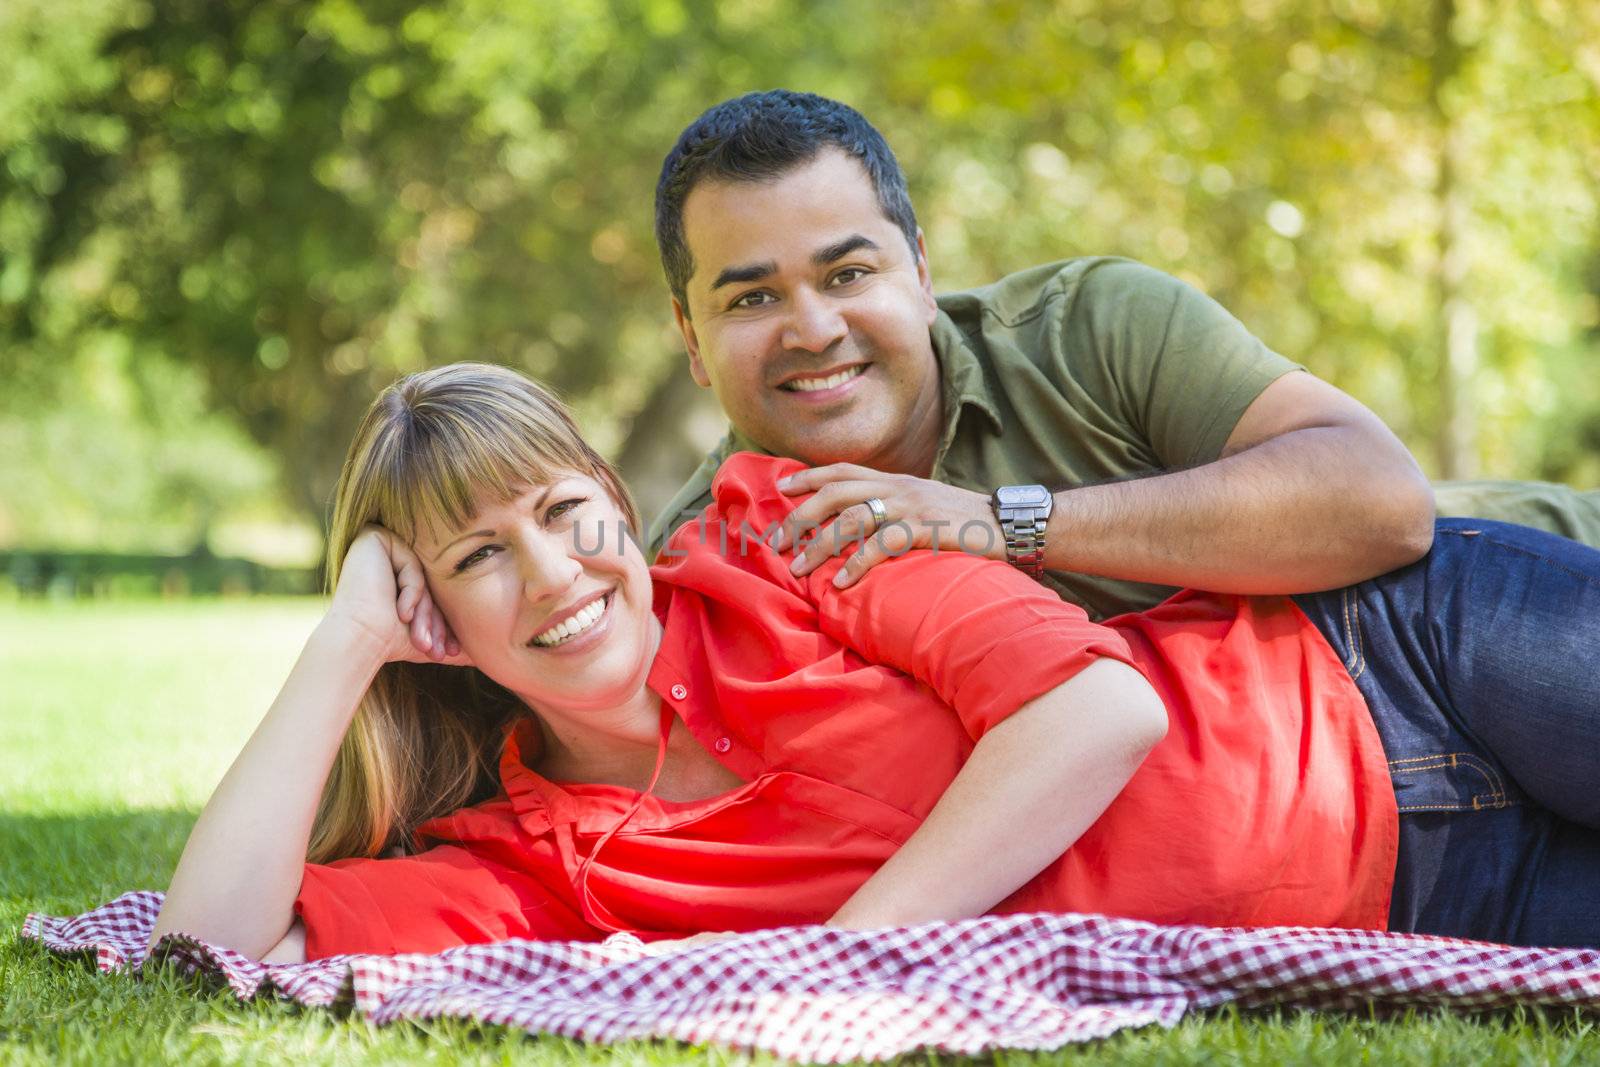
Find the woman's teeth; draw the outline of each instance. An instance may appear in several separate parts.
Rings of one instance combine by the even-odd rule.
[[[554,627],[533,637],[533,643],[541,647],[553,647],[559,645],[591,628],[603,616],[609,596],[593,601],[570,618]]]
[[[784,384],[783,388],[792,391],[810,392],[833,388],[846,382],[864,372],[867,366],[863,364],[846,369],[824,378],[812,378],[798,379]]]

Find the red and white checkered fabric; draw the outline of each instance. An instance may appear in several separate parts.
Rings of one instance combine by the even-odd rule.
[[[1475,1010],[1521,1004],[1600,1007],[1600,951],[1512,947],[1444,938],[1329,929],[1166,927],[1090,914],[1002,916],[865,933],[804,926],[756,932],[657,957],[630,935],[617,935],[602,943],[511,941],[453,949],[434,955],[342,956],[300,965],[264,964],[180,935],[165,938],[156,953],[224,979],[242,1000],[275,990],[311,1007],[347,1002],[377,1022],[455,1015],[601,1043],[652,1037],[757,1049],[810,1063],[887,1058],[924,1048],[972,1055],[999,1048],[1048,1049],[1153,1022],[1173,1026],[1186,1011],[1229,1003],[1335,1007],[1433,1005]],[[21,934],[60,954],[93,951],[101,970],[140,966],[163,895],[136,891],[71,919],[29,914]]]

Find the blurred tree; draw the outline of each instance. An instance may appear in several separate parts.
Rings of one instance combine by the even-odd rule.
[[[157,6],[129,3],[72,40],[94,74],[53,94],[53,123],[36,122],[6,146],[10,172],[45,170],[47,178],[4,190],[32,224],[7,233],[6,332],[16,340],[66,344],[92,330],[109,330],[153,344],[202,370],[215,398],[281,460],[298,507],[319,517],[354,418],[378,385],[407,370],[456,359],[488,359],[520,365],[571,397],[603,447],[617,449],[628,421],[664,377],[676,348],[653,254],[650,195],[666,131],[734,78],[750,78],[763,56],[736,28],[711,35],[696,64],[683,62],[691,14],[671,0],[646,5],[643,19],[629,19],[606,3],[507,6],[467,0],[420,4],[177,1]],[[39,5],[5,25],[10,38],[54,37],[61,31],[51,10]],[[770,42],[778,51],[803,39],[805,24]],[[77,132],[90,116],[103,122],[93,139]],[[698,17],[717,26],[716,10],[704,4]],[[48,377],[47,357],[30,366]]]
[[[1600,235],[1600,7],[1476,0],[1388,6],[1361,0],[1070,0],[1047,6],[1013,2],[927,4],[913,14],[885,75],[890,107],[876,110],[922,183],[920,203],[942,283],[972,285],[1026,263],[1073,254],[1121,252],[1199,283],[1276,347],[1365,399],[1409,441],[1436,475],[1461,475],[1478,465],[1497,475],[1582,476],[1561,429],[1600,404],[1600,375],[1570,373],[1594,355],[1595,304],[1582,278]]]
[[[651,236],[651,196],[660,160],[678,129],[709,103],[779,83],[852,101],[884,129],[907,167],[941,287],[980,283],[1012,269],[1065,255],[1121,252],[1201,284],[1272,344],[1365,399],[1440,471],[1579,477],[1599,462],[1582,435],[1600,407],[1593,362],[1600,308],[1590,270],[1600,258],[1600,11],[1550,0],[1439,0],[1401,6],[1360,0],[924,0],[889,6],[779,0],[577,0],[561,5],[508,5],[482,0],[104,0],[10,0],[0,11],[0,45],[12,59],[0,76],[0,368],[9,387],[0,420],[78,403],[72,391],[108,369],[91,354],[106,336],[127,346],[117,372],[140,400],[118,417],[183,439],[197,423],[158,419],[183,368],[205,384],[204,395],[274,456],[296,507],[320,519],[355,413],[395,373],[450,360],[480,357],[522,367],[565,392],[602,448],[622,458],[652,507],[718,425],[684,378]],[[236,448],[237,487],[254,484]]]

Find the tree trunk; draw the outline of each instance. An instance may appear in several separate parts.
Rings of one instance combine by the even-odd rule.
[[[1477,314],[1465,289],[1470,256],[1466,238],[1470,219],[1470,198],[1464,179],[1468,153],[1468,142],[1463,116],[1453,113],[1445,94],[1461,67],[1464,52],[1454,36],[1455,0],[1436,0],[1434,11],[1435,48],[1430,79],[1430,102],[1438,133],[1439,159],[1436,193],[1438,215],[1437,258],[1435,282],[1437,338],[1436,358],[1439,417],[1435,439],[1436,459],[1440,477],[1447,479],[1469,478],[1476,474],[1476,423],[1473,387],[1479,363]]]
[[[648,525],[726,431],[726,421],[711,392],[696,385],[684,364],[675,364],[656,386],[634,419],[614,460],[638,502],[643,521]]]

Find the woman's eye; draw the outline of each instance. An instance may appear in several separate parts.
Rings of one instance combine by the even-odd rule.
[[[475,550],[459,561],[454,568],[454,573],[459,573],[471,567],[484,558],[492,551],[493,547],[485,545]]]
[[[553,505],[547,510],[546,517],[547,522],[569,515],[575,509],[588,501],[589,497],[578,497],[560,501]]]

